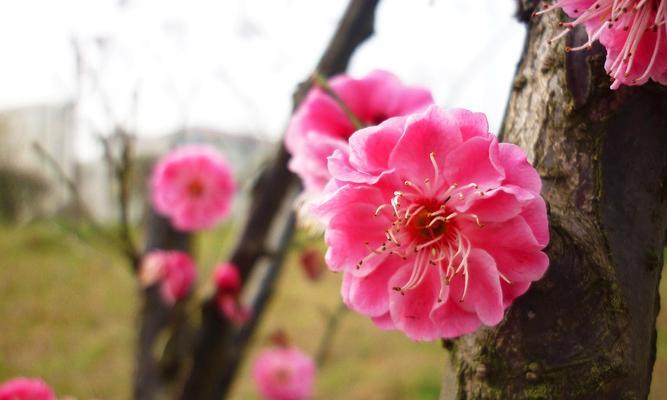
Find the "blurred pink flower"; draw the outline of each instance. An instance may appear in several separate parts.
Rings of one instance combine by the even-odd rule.
[[[370,317],[382,328],[400,330],[414,340],[431,340],[443,337],[454,337],[472,332],[482,324],[494,326],[503,319],[504,309],[547,271],[549,259],[541,250],[547,245],[549,236],[545,202],[540,196],[541,180],[521,149],[513,144],[499,143],[489,131],[486,116],[461,109],[447,110],[432,106],[424,112],[405,117],[392,118],[377,126],[359,130],[350,139],[349,154],[338,149],[330,159],[329,168],[337,189],[314,210],[326,225],[325,240],[329,247],[325,258],[331,270],[344,272],[342,291],[343,300],[350,308]]]
[[[40,379],[34,378],[27,378],[21,377],[19,378],[15,378],[0,385],[0,400],[56,400],[55,394],[53,392],[45,382]]]
[[[221,263],[216,268],[214,272],[214,280],[217,292],[217,301],[220,312],[228,319],[235,324],[243,324],[250,318],[251,314],[249,309],[240,304],[239,299],[241,288],[241,281],[238,269],[236,266],[230,263]]]
[[[321,252],[315,248],[304,249],[300,255],[299,258],[302,269],[310,281],[318,281],[325,269],[323,257]]]
[[[235,190],[235,184],[231,169],[226,161],[220,153],[212,147],[204,145],[187,145],[176,149],[168,154],[160,160],[154,169],[151,179],[153,205],[158,212],[170,218],[174,227],[180,230],[187,231],[211,228],[223,218],[228,215]]]
[[[196,278],[196,268],[190,256],[186,252],[178,251],[154,250],[144,256],[141,264],[139,276],[141,284],[145,287],[152,285],[159,282],[163,300],[167,303],[171,305],[185,297],[189,293]]]
[[[346,149],[349,136],[357,129],[332,97],[319,88],[313,88],[306,97],[292,118],[286,133],[285,144],[292,157],[288,167],[301,178],[305,189],[303,193],[307,196],[318,196],[330,177],[327,167],[327,158],[337,149]],[[404,115],[420,110],[433,103],[432,95],[427,89],[403,85],[395,75],[388,72],[377,70],[360,79],[352,78],[346,75],[339,75],[330,79],[329,84],[331,88],[356,117],[367,125],[376,125],[390,117]]]
[[[270,400],[302,400],[311,398],[312,396],[316,367],[312,358],[294,347],[276,347],[261,352],[255,361],[252,370],[252,374],[256,385],[263,399]]]
[[[613,81],[611,88],[616,89],[622,85],[640,85],[646,83],[649,78],[664,85],[667,84],[667,0],[558,0],[536,14],[541,14],[560,7],[575,20],[564,23],[565,29],[557,38],[563,35],[579,25],[585,25],[589,38],[586,44],[566,50],[580,50],[590,47],[596,39],[608,50],[605,68]]]

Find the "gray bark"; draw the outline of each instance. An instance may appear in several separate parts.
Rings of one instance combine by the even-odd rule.
[[[665,208],[665,182],[667,162],[667,90],[656,84],[609,90],[610,82],[604,71],[604,50],[598,46],[590,51],[565,53],[563,41],[550,46],[546,42],[559,32],[559,13],[554,12],[528,22],[528,34],[523,56],[517,71],[502,131],[503,140],[521,145],[543,179],[543,194],[549,205],[551,241],[547,249],[551,262],[547,275],[513,304],[502,324],[445,344],[452,349],[453,374],[442,382],[456,382],[457,388],[443,386],[442,399],[642,399],[648,396],[655,355],[655,322],[659,309],[658,286],[662,269],[666,222]],[[524,0],[521,15],[529,15],[533,2]],[[581,43],[585,32],[576,32],[568,40]]]

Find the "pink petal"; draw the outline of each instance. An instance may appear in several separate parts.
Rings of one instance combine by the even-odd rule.
[[[541,189],[541,180],[538,173],[528,161],[525,152],[519,147],[510,143],[499,143],[499,157],[500,163],[503,167],[506,175],[503,185],[514,185],[534,192],[539,193]]]
[[[380,316],[376,317],[371,317],[372,322],[379,328],[383,330],[395,330],[396,328],[392,320],[391,316],[389,312],[386,312],[386,313]]]
[[[357,277],[350,273],[345,273],[343,280],[342,295],[345,302],[350,308],[365,315],[372,317],[378,317],[388,312],[389,308],[389,293],[391,290],[389,283],[390,279],[405,262],[398,257],[387,257],[382,264],[378,265],[372,273],[362,277]]]
[[[363,275],[372,272],[377,264],[387,257],[385,253],[375,255],[357,269],[358,262],[371,253],[371,249],[379,247],[381,243],[385,241],[384,231],[390,223],[383,214],[375,216],[377,205],[372,203],[368,203],[368,197],[363,200],[350,202],[350,199],[356,199],[365,195],[371,197],[376,193],[375,189],[360,187],[347,187],[342,190],[319,210],[326,212],[325,208],[330,207],[340,210],[341,206],[346,211],[335,214],[329,221],[325,236],[325,240],[329,247],[325,258],[330,268],[335,271],[348,270]]]
[[[533,281],[541,278],[547,269],[549,262],[548,257],[540,250],[544,247],[538,243],[530,227],[522,216],[518,216],[507,221],[500,223],[493,223],[486,225],[482,228],[473,223],[460,224],[461,228],[472,242],[474,247],[483,249],[493,257],[499,271],[512,282],[519,281]]]
[[[440,289],[440,280],[437,271],[431,267],[427,276],[417,287],[407,290],[402,293],[393,290],[390,294],[390,312],[394,325],[412,339],[422,341],[434,340],[440,337],[438,326],[431,320],[430,315],[432,309],[437,299]],[[391,287],[400,287],[408,281],[412,271],[412,265],[409,265],[399,270],[390,280]]]
[[[466,197],[466,202],[455,208],[460,212],[475,214],[482,223],[497,222],[505,221],[514,217],[520,214],[528,204],[532,202],[536,198],[542,199],[531,192],[515,186],[507,187],[504,186],[485,192],[483,196],[476,194],[471,194]]]
[[[471,183],[475,183],[479,186],[481,190],[487,190],[499,186],[505,177],[505,172],[500,164],[499,159],[498,144],[494,136],[489,136],[485,137],[475,137],[465,142],[454,150],[446,159],[444,167],[444,174],[448,183],[453,184],[466,185]]]
[[[503,293],[503,299],[504,307],[506,308],[517,298],[525,293],[530,287],[532,283],[528,281],[524,282],[518,282],[508,283],[501,279],[501,285]]]
[[[457,121],[462,138],[463,141],[466,141],[473,137],[479,136],[484,137],[490,136],[487,118],[484,113],[477,113],[464,109],[449,109],[444,112],[450,116],[450,118]]]
[[[432,320],[436,322],[440,330],[440,335],[444,338],[452,338],[464,335],[473,332],[478,329],[481,324],[480,320],[475,313],[466,311],[459,306],[458,301],[449,298],[432,311],[430,316]]]
[[[461,308],[469,312],[475,312],[482,323],[492,326],[497,324],[503,319],[504,311],[501,286],[499,277],[494,260],[488,253],[482,250],[473,249],[468,258],[468,271],[469,275],[467,291],[463,297],[464,289],[464,277],[460,274],[455,275],[451,282],[449,301],[458,301]]]
[[[531,229],[536,240],[539,246],[544,247],[548,244],[550,237],[547,211],[546,210],[546,204],[543,198],[539,196],[537,196],[525,207],[521,214]]]
[[[399,139],[402,133],[406,118],[404,117],[395,117],[388,120],[377,126],[367,127],[356,132],[349,138],[350,148],[350,163],[355,169],[369,173],[377,173],[388,169],[389,156]]]
[[[437,164],[441,169],[445,164],[445,160],[461,143],[461,134],[457,123],[446,112],[432,105],[423,113],[414,114],[406,120],[405,131],[399,140],[389,158],[389,166],[393,168],[406,179],[415,179],[420,183],[426,178],[432,179],[434,175],[434,167],[429,155],[433,153]]]

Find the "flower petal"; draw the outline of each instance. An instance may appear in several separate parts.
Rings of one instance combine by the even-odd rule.
[[[437,164],[441,169],[445,164],[445,160],[461,143],[461,133],[456,122],[441,109],[431,105],[424,113],[414,114],[407,119],[404,132],[396,145],[389,158],[389,166],[393,168],[406,179],[413,179],[421,183],[425,178],[432,178],[434,174],[434,167],[429,155],[433,153]]]
[[[436,324],[431,320],[430,315],[432,309],[437,299],[440,289],[438,273],[435,269],[430,268],[428,274],[422,282],[413,289],[407,290],[402,293],[393,290],[390,294],[390,312],[394,325],[412,339],[421,341],[439,339],[439,333]],[[399,287],[407,282],[411,274],[413,266],[409,265],[399,270],[390,280],[391,287]]]
[[[498,144],[494,136],[488,136],[486,137],[474,137],[464,143],[458,147],[447,157],[444,167],[444,174],[448,183],[453,184],[466,185],[472,183],[476,183],[482,191],[495,188],[501,184],[505,177],[505,172],[499,161]]]
[[[451,280],[449,301],[458,301],[461,308],[469,312],[475,312],[483,324],[492,326],[497,324],[503,319],[504,311],[500,280],[494,259],[486,252],[482,250],[472,249],[467,260],[468,264],[467,271],[469,275],[468,280],[468,287],[464,297],[464,290],[465,284],[463,274],[458,274]]]

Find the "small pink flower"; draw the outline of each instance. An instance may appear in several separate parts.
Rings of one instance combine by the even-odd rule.
[[[253,365],[252,374],[256,385],[263,399],[270,400],[302,400],[311,398],[312,396],[316,367],[312,358],[294,347],[278,347],[265,350],[258,356]]]
[[[336,190],[314,210],[326,225],[327,263],[332,270],[344,272],[342,291],[343,300],[350,308],[370,317],[382,328],[401,330],[413,340],[426,340],[463,335],[475,330],[482,324],[492,326],[503,320],[504,310],[536,280],[542,277],[549,263],[548,257],[541,251],[547,244],[549,235],[545,203],[540,194],[541,180],[522,150],[513,144],[499,143],[489,132],[485,115],[460,109],[446,110],[432,106],[424,112],[405,117],[392,118],[377,126],[359,130],[351,137],[349,154],[339,150],[330,158],[329,167]]]
[[[302,269],[310,281],[318,281],[324,271],[324,261],[321,252],[314,248],[304,250],[300,255],[299,258]]]
[[[196,278],[196,268],[191,258],[188,254],[181,251],[176,251],[154,250],[144,256],[140,269],[139,275],[142,286],[147,287],[156,283],[160,282],[160,288],[163,299],[166,303],[171,305],[185,297],[189,293]]]
[[[216,268],[214,274],[214,280],[217,291],[217,301],[220,313],[235,324],[244,324],[250,318],[251,314],[249,309],[240,304],[239,299],[241,291],[241,281],[237,266],[230,263],[221,263]]]
[[[34,378],[22,378],[15,378],[0,385],[0,400],[56,400],[55,394],[53,392],[45,382],[40,379]]]
[[[616,89],[622,85],[640,85],[646,83],[649,78],[662,84],[667,84],[667,0],[558,0],[536,14],[541,14],[560,7],[574,20],[563,25],[567,28],[557,38],[562,36],[578,25],[585,25],[590,40],[584,45],[566,50],[580,50],[590,47],[596,39],[608,50],[605,68],[613,81],[611,88]]]
[[[151,179],[153,205],[158,212],[169,217],[174,227],[180,230],[187,231],[211,228],[229,213],[231,203],[235,189],[235,185],[231,169],[220,153],[210,146],[202,145],[188,145],[176,149],[161,159],[154,169]]]
[[[288,167],[301,178],[305,188],[305,196],[318,196],[330,177],[327,167],[327,158],[337,149],[346,149],[349,136],[356,130],[352,123],[333,98],[319,88],[314,88],[309,93],[294,115],[286,132],[285,143],[292,157]],[[433,103],[431,93],[426,89],[403,85],[397,77],[387,71],[374,71],[359,80],[345,75],[336,76],[329,81],[330,87],[357,118],[367,125],[376,125],[390,117],[404,115],[420,110]]]

